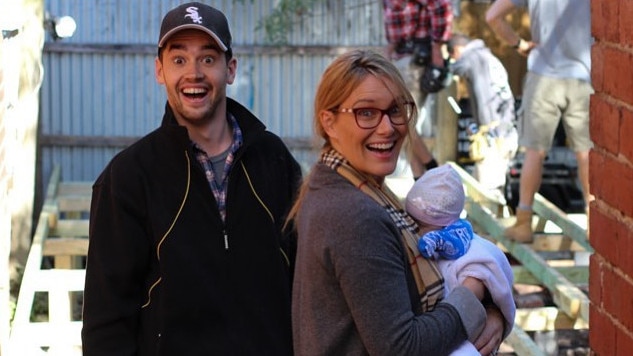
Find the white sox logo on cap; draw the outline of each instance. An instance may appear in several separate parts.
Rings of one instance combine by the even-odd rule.
[[[188,7],[185,11],[189,14],[185,15],[185,18],[191,18],[192,22],[200,24],[202,24],[202,18],[198,13],[198,8],[196,7]]]

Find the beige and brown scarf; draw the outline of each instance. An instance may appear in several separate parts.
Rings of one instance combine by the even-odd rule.
[[[328,147],[321,152],[320,162],[335,170],[338,174],[345,178],[383,207],[400,230],[410,264],[420,297],[422,312],[431,311],[442,298],[444,280],[439,271],[435,262],[424,258],[420,254],[417,247],[417,236],[420,229],[410,216],[406,214],[399,201],[386,185],[379,185],[373,178],[363,174],[352,167],[346,159],[337,151]]]

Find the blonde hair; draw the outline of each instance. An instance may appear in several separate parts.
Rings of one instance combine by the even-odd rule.
[[[387,85],[396,100],[400,104],[407,102],[415,102],[398,69],[387,59],[375,51],[358,49],[346,52],[335,59],[325,70],[318,85],[314,100],[313,125],[315,135],[325,140],[325,146],[329,145],[329,140],[319,120],[320,113],[324,110],[332,111],[338,108],[341,104],[368,76],[372,75],[382,80],[392,82],[391,86]],[[410,128],[415,125],[417,118],[417,107],[410,123]]]
[[[320,115],[322,111],[335,111],[368,76],[373,76],[384,82],[391,92],[397,104],[411,103],[415,105],[415,101],[399,71],[389,60],[375,51],[358,49],[347,52],[337,57],[324,71],[316,91],[314,103],[313,122],[314,134],[325,141],[323,147],[331,147],[330,141],[320,121]],[[289,214],[286,223],[295,217],[302,203],[310,176],[309,174],[305,179],[299,192],[298,197]],[[414,127],[417,119],[417,107],[414,107],[413,116],[409,123],[409,132]]]

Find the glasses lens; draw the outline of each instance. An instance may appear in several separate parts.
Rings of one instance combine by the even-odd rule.
[[[382,115],[381,111],[379,109],[371,108],[361,108],[355,110],[355,115],[358,126],[362,128],[372,128],[376,126],[380,120]]]
[[[387,110],[392,123],[398,125],[404,124],[409,121],[412,116],[413,105],[409,103],[406,103],[402,105],[396,105]]]

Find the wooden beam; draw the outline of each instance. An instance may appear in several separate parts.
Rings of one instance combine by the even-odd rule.
[[[527,333],[518,326],[515,326],[504,342],[513,348],[515,354],[520,355],[541,356],[545,356],[545,352],[541,349]]]
[[[347,46],[312,45],[296,46],[261,45],[234,45],[232,49],[234,54],[245,56],[260,55],[275,56],[287,55],[308,56],[337,56],[350,50],[360,48],[369,49],[380,52],[383,48],[379,46],[355,46],[351,47]],[[52,42],[45,42],[43,50],[46,53],[68,53],[91,54],[123,54],[136,55],[140,54],[151,55],[157,55],[157,45],[153,43],[151,44],[117,44],[95,43]]]
[[[89,219],[64,219],[58,221],[57,226],[49,231],[49,237],[88,237],[89,227]]]
[[[64,147],[70,146],[77,147],[101,147],[124,148],[137,141],[141,137],[135,136],[89,136],[67,135],[40,135],[39,140],[39,145],[45,147],[55,146]],[[282,139],[289,149],[298,149],[309,150],[318,148],[321,143],[310,137],[282,137]]]
[[[567,267],[552,267],[571,282],[575,284],[588,284],[589,274],[589,269],[585,266],[571,266]],[[523,266],[512,266],[514,277],[514,283],[519,284],[526,284],[537,285],[542,282],[532,274],[528,269]]]
[[[588,321],[577,318],[570,318],[566,313],[562,312],[556,307],[541,307],[539,308],[521,308],[517,309],[515,320],[515,324],[525,331],[550,331],[560,329],[589,329]]]
[[[587,236],[587,231],[574,222],[567,218],[566,214],[554,204],[550,202],[540,194],[536,192],[533,207],[534,212],[543,218],[553,222],[555,224],[560,227],[564,234],[570,238],[589,252],[593,252],[593,249],[590,245]]]
[[[30,319],[32,305],[34,298],[34,292],[36,289],[37,279],[35,275],[40,270],[42,251],[43,241],[48,234],[49,228],[49,213],[46,211],[42,211],[38,220],[35,234],[33,238],[22,278],[14,316],[14,323],[28,323]]]
[[[83,212],[90,212],[91,196],[62,196],[58,197],[58,209],[60,213],[71,212],[78,213]]]
[[[484,205],[475,202],[467,195],[466,209],[469,219],[474,221],[487,232],[487,237],[491,238],[501,245],[530,272],[550,291],[557,306],[571,318],[580,318],[589,321],[589,301],[587,296],[577,287],[556,270],[550,267],[546,261],[527,245],[512,241],[503,236],[504,227],[499,222],[496,215]],[[455,164],[453,166],[460,175],[463,181],[472,180],[472,176]],[[552,214],[551,217],[560,220],[565,220],[565,216]],[[471,185],[477,188],[477,183]]]
[[[60,182],[58,189],[58,197],[69,196],[91,196],[92,192],[92,188],[93,182],[82,182],[77,181],[73,182]]]
[[[72,321],[70,322],[52,324],[47,322],[37,322],[14,325],[12,329],[11,340],[11,348],[14,352],[9,355],[45,355],[41,349],[42,346],[64,345],[81,347],[81,335],[82,321]],[[41,353],[30,353],[25,351],[28,350],[39,350]],[[77,355],[81,355],[81,349],[79,348],[79,353]],[[74,355],[76,354],[65,354],[63,355]]]
[[[471,203],[466,205],[469,218],[477,221],[479,225],[486,227],[489,237],[493,238],[499,243],[508,251],[545,286],[549,289],[552,294],[555,303],[572,318],[580,317],[586,320],[589,318],[589,299],[574,284],[569,281],[560,273],[548,265],[546,261],[527,245],[522,244],[509,240],[503,236],[503,226],[499,225],[489,212],[485,211],[480,205]]]
[[[86,256],[87,254],[89,242],[88,238],[50,238],[45,241],[43,252],[43,256]]]
[[[560,234],[534,234],[534,240],[532,243],[532,248],[537,251],[586,251],[586,248],[577,242],[573,240],[568,236]]]

